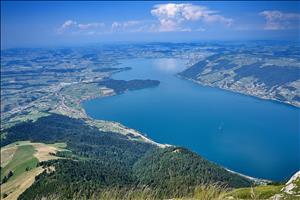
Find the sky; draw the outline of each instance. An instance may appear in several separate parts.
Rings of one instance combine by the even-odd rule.
[[[186,42],[236,40],[286,40],[299,41],[300,19],[300,6],[299,1],[248,1],[193,1],[189,2],[169,1],[161,1],[102,2],[92,1],[88,2],[74,1],[34,1],[30,2],[20,1],[1,1],[1,49],[20,47],[36,47],[55,46],[78,45],[98,43],[121,42]]]

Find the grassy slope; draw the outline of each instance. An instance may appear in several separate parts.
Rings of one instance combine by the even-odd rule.
[[[228,199],[257,199],[261,200],[265,199],[272,200],[276,199],[281,200],[296,200],[296,199],[300,200],[300,171],[299,171],[293,175],[287,183],[279,185],[270,185],[258,186],[251,188],[243,188],[235,189],[226,193],[225,197]]]
[[[1,171],[1,179],[6,175],[7,175],[10,170],[13,171],[13,176],[9,179],[14,179],[24,172],[25,172],[27,167],[31,169],[32,168],[36,167],[37,163],[38,163],[38,159],[33,156],[33,155],[36,151],[34,147],[31,145],[22,145],[18,147],[12,159]]]
[[[3,194],[9,194],[4,200],[12,200],[16,199],[29,187],[33,184],[37,175],[45,170],[41,167],[37,167],[37,162],[58,158],[48,154],[51,152],[53,153],[54,151],[61,150],[66,147],[66,143],[61,143],[51,144],[47,145],[42,143],[31,143],[28,141],[22,141],[20,142],[16,142],[1,148],[1,167],[3,167],[1,170],[1,180],[11,170],[14,174],[6,183],[1,185],[1,199],[3,199]],[[25,168],[29,168],[28,172]],[[2,162],[3,159],[6,162]]]
[[[30,169],[32,170],[23,173],[18,176],[17,178],[10,180],[6,183],[2,185],[1,186],[1,199],[3,199],[3,197],[4,193],[5,194],[9,195],[5,198],[4,199],[7,200],[15,200],[29,187],[34,183],[35,179],[35,177],[39,174],[44,170],[42,167],[37,167],[39,168]]]
[[[272,185],[258,186],[251,188],[242,188],[236,189],[229,191],[224,186],[216,184],[205,184],[197,186],[190,196],[179,198],[171,198],[174,200],[274,200],[274,195],[282,194],[282,196],[279,200],[296,200],[300,199],[300,196],[290,195],[284,194],[280,191],[285,185]],[[124,190],[117,188],[111,188],[105,191],[101,194],[92,198],[94,200],[98,199],[109,200],[156,200],[156,193],[158,192],[147,187],[140,189],[130,189]]]
[[[12,159],[15,152],[16,152],[17,148],[16,146],[11,146],[13,147],[4,148],[6,149],[1,149],[1,167],[3,167],[7,165]]]
[[[265,186],[259,186],[251,188],[242,188],[236,189],[227,193],[226,197],[234,197],[234,199],[268,199],[276,194],[280,193],[280,191],[283,187],[285,185],[267,185]]]

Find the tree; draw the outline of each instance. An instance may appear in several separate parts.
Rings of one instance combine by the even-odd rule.
[[[10,170],[7,176],[7,180],[8,179],[13,176],[13,172]]]
[[[8,179],[7,176],[4,176],[1,182],[1,184],[2,184],[6,183]]]
[[[7,197],[9,195],[5,193],[4,192],[2,196],[3,198],[3,199]]]

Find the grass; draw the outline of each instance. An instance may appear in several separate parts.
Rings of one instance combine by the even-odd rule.
[[[65,143],[56,143],[52,144],[47,144],[50,146],[54,147],[58,149],[65,150],[65,149],[67,146],[67,144]]]
[[[34,110],[26,114],[21,114],[14,117],[9,120],[9,123],[3,124],[3,128],[5,127],[7,128],[12,126],[18,123],[28,121],[30,120],[35,121],[42,117],[50,115],[47,113],[42,111]]]
[[[5,183],[1,185],[1,199],[3,198],[3,194],[9,195],[4,200],[14,200],[29,187],[34,183],[35,177],[39,174],[44,170],[40,167],[36,167],[38,162],[53,159],[58,159],[58,157],[48,154],[63,150],[67,152],[65,143],[46,144],[42,143],[32,143],[29,141],[20,141],[8,145],[2,148],[1,149],[1,167],[3,167],[1,170],[1,179],[11,171],[13,171],[13,176]]]
[[[9,171],[13,171],[13,176],[9,179],[11,180],[15,179],[21,174],[26,171],[26,168],[33,169],[31,168],[35,168],[38,162],[38,159],[33,156],[36,151],[34,147],[31,145],[21,145],[23,146],[19,146],[13,156],[11,161],[1,170],[1,179],[6,175],[7,175]]]
[[[32,169],[31,170],[23,173],[18,176],[18,178],[11,180],[10,180],[6,183],[1,185],[1,197],[0,199],[11,200],[16,200],[19,196],[21,194],[29,187],[32,185],[35,180],[35,177],[39,174],[44,170],[40,167]],[[5,198],[3,198],[3,197],[4,194],[9,195]]]
[[[134,188],[109,188],[102,191],[101,194],[93,196],[91,199],[96,200],[96,199],[107,200],[121,200],[119,199],[126,200],[154,200],[158,199],[157,196],[156,192],[147,187],[143,188],[138,188],[140,189]]]
[[[10,181],[17,178],[21,174],[27,170],[32,169],[36,167],[38,162],[53,159],[57,159],[58,157],[49,154],[50,152],[53,153],[60,150],[65,150],[66,144],[64,143],[47,144],[41,143],[32,143],[29,141],[20,141],[8,145],[2,148],[1,149],[1,180],[11,171],[13,172],[13,176],[8,180]]]
[[[97,200],[95,199],[108,200],[156,200],[161,199],[184,200],[223,200],[227,190],[225,187],[219,184],[205,184],[199,186],[195,188],[194,193],[187,197],[175,198],[171,196],[166,198],[162,198],[159,193],[159,190],[145,186],[136,188],[110,188],[104,189],[100,192],[88,199]],[[85,199],[82,197],[73,197],[76,199]]]
[[[202,185],[195,188],[195,193],[194,191],[193,199],[198,200],[220,200],[224,199],[227,190],[224,186],[216,184],[209,184],[205,185]]]
[[[17,149],[17,146],[12,146],[14,147],[10,147],[3,149],[1,149],[1,167],[4,167],[12,160],[13,156]]]
[[[276,194],[280,193],[280,191],[284,185],[266,185],[264,186],[259,186],[251,188],[244,188],[236,189],[226,194],[227,197],[231,196],[235,198],[236,199],[260,199],[258,200],[268,199]]]

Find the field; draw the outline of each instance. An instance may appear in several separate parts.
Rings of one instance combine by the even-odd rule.
[[[45,170],[41,167],[37,167],[38,162],[43,161],[59,158],[53,155],[67,146],[63,143],[49,144],[51,145],[40,143],[32,143],[28,141],[23,141],[21,142],[16,142],[1,148],[1,181],[3,182],[4,177],[7,177],[10,171],[12,171],[13,175],[7,179],[5,183],[1,184],[1,199],[6,199],[10,200],[17,199],[20,194],[24,192],[27,188],[31,186],[34,181],[36,176]],[[5,198],[3,197],[8,196]]]
[[[32,185],[34,181],[36,176],[41,173],[42,173],[44,169],[41,168],[43,167],[39,167],[23,173],[13,180],[10,180],[6,183],[2,185],[1,186],[1,199],[10,200],[14,200],[18,198],[20,194],[22,194],[26,189]],[[9,195],[5,198],[4,198],[6,194]]]

